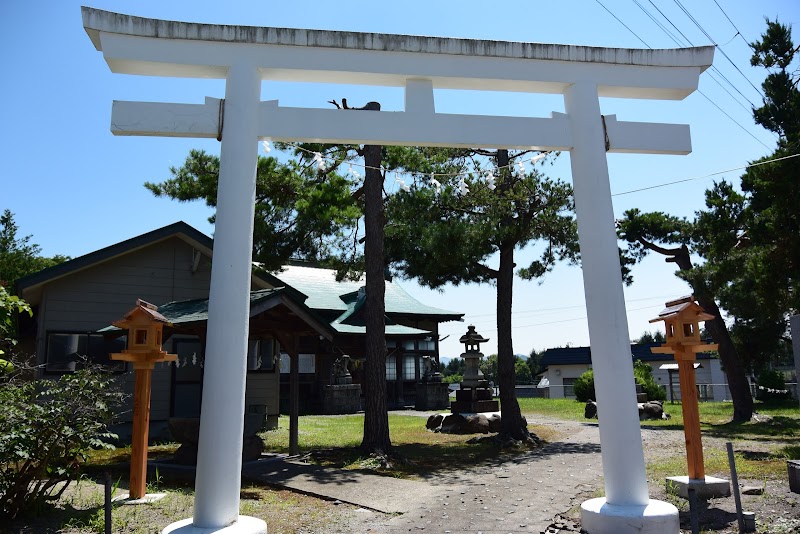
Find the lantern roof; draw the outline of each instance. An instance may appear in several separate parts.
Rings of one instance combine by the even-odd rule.
[[[707,313],[700,305],[695,302],[693,294],[665,303],[666,308],[660,312],[658,317],[650,320],[650,323],[667,320],[675,317],[682,316],[693,315],[696,320],[701,321],[705,321],[713,319],[713,315]]]
[[[488,342],[490,340],[482,336],[475,331],[475,325],[468,325],[468,331],[459,339],[460,343],[465,344],[472,344]]]
[[[172,323],[156,310],[159,308],[155,305],[140,299],[137,299],[135,307],[126,313],[124,317],[120,320],[116,321],[112,324],[120,328],[126,328],[137,316],[144,315],[153,321],[163,323],[167,325]]]

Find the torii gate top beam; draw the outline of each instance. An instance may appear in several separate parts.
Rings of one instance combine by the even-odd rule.
[[[195,78],[225,78],[230,65],[245,63],[260,68],[262,80],[355,84],[404,87],[409,79],[420,78],[431,80],[434,88],[526,92],[561,94],[573,83],[590,80],[598,86],[598,97],[612,97],[681,100],[696,90],[699,76],[713,61],[713,46],[679,49],[653,50],[609,48],[334,31],[202,24],[149,19],[82,7],[83,24],[98,51],[102,51],[111,70],[116,73]]]

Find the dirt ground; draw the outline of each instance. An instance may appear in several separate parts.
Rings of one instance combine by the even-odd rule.
[[[755,514],[756,532],[762,534],[800,534],[800,494],[789,492],[787,468],[787,475],[778,479],[764,479],[758,480],[739,477],[740,488],[760,488],[762,493],[753,495],[745,494],[740,495],[743,512],[751,512]],[[699,502],[699,518],[700,532],[710,534],[739,534],[739,529],[735,498],[731,496]],[[670,457],[684,458],[685,453],[684,433],[679,430],[653,429],[642,428],[642,434],[646,462],[658,462]],[[663,479],[649,479],[650,498],[672,503],[680,511],[681,533],[691,533],[691,519],[688,501],[668,492]],[[601,488],[576,495],[572,509],[555,517],[552,528],[544,534],[557,533],[580,532],[580,503],[597,495]],[[747,440],[737,439],[734,444],[734,450],[756,459],[768,457],[770,452],[784,443],[780,440]],[[725,450],[727,440],[704,436],[703,443],[705,451],[714,449]],[[730,472],[708,473],[706,474],[730,480]]]
[[[286,491],[250,487],[242,491],[242,513],[267,519],[269,533],[309,532],[364,532],[366,524],[382,524],[386,520],[376,516],[365,522],[364,516],[374,513],[345,504],[323,500]],[[770,476],[758,480],[740,476],[740,486],[760,488],[760,495],[741,495],[743,511],[754,512],[757,532],[763,534],[800,534],[800,495],[789,492],[788,475]],[[82,485],[72,491],[55,513],[10,525],[0,525],[0,534],[5,532],[32,534],[57,532],[75,534],[102,532],[102,494],[99,487],[89,481],[89,486]],[[691,533],[689,508],[687,501],[667,492],[663,476],[654,474],[654,465],[673,459],[679,467],[685,455],[684,435],[681,430],[645,426],[642,430],[643,446],[648,467],[650,498],[673,503],[679,509],[682,533]],[[169,497],[145,511],[115,508],[114,531],[128,534],[158,532],[172,521],[192,516],[192,488],[180,490],[171,487]],[[580,503],[603,494],[602,482],[582,486],[579,493],[564,501],[563,509],[553,509],[552,524],[541,533],[548,534],[580,533]],[[700,531],[707,534],[731,534],[739,532],[734,497],[709,500],[700,506]],[[585,454],[600,455],[596,430],[587,432],[587,423],[543,419],[535,423],[550,426],[569,441],[580,435],[588,436],[584,447],[571,443]],[[736,452],[755,460],[769,458],[776,449],[788,443],[778,436],[761,439],[735,439],[734,446]],[[703,443],[708,455],[725,450],[726,439],[703,436]],[[477,470],[493,474],[489,464],[462,473],[466,477],[476,477]],[[709,475],[730,479],[729,472],[708,472]],[[530,490],[541,493],[535,485],[530,485]],[[543,525],[549,520],[550,515],[543,515]],[[529,478],[520,481],[525,487]],[[435,527],[426,529],[435,533]]]

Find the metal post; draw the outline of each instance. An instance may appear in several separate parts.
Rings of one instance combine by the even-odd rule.
[[[692,534],[699,534],[700,530],[699,525],[699,517],[698,502],[697,498],[696,489],[690,487],[688,490],[688,498],[690,510],[690,521]]]
[[[111,489],[112,489],[110,472],[106,471],[104,473],[104,530],[105,534],[111,534],[112,530],[112,512]]]
[[[731,479],[733,487],[739,530],[740,533],[744,533],[745,529],[741,501],[738,481],[732,444],[731,442],[727,442],[726,445],[731,474]]]

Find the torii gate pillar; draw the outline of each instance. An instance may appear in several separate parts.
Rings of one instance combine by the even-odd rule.
[[[670,504],[649,499],[638,417],[606,156],[606,152],[688,154],[692,149],[687,125],[623,122],[601,114],[598,97],[682,100],[697,88],[700,73],[712,63],[713,47],[672,50],[635,50],[308,30],[208,25],[146,19],[82,7],[84,27],[114,73],[226,79],[225,102],[209,98],[201,105],[133,102],[113,102],[112,132],[117,135],[217,138],[223,133],[208,324],[208,337],[198,459],[194,517],[171,525],[163,532],[198,533],[265,533],[264,521],[238,516],[257,144],[258,139],[299,142],[522,149],[570,151],[598,407],[606,497],[582,503],[582,527],[591,534],[657,534],[679,532],[678,510]],[[261,80],[405,87],[405,111],[340,115],[339,110],[281,107],[277,101],[259,102]],[[433,88],[565,94],[566,114],[554,113],[548,118],[443,114],[435,111]]]

